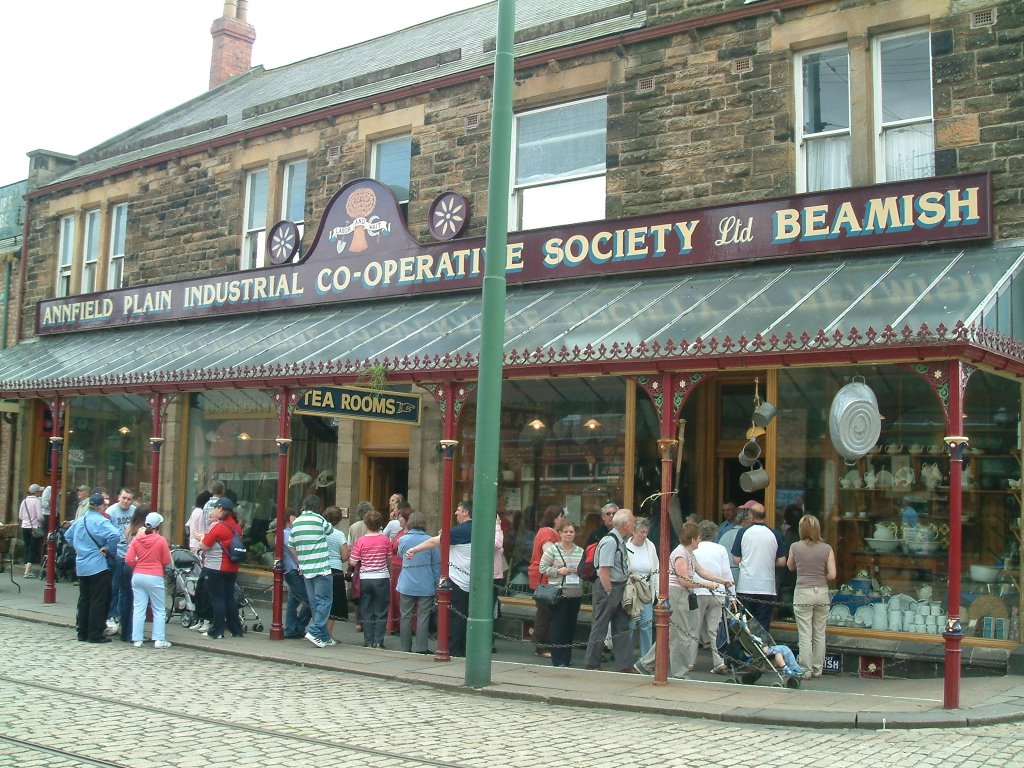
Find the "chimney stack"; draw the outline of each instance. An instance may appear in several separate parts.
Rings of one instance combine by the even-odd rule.
[[[222,17],[214,21],[211,28],[212,42],[212,51],[209,88],[214,88],[231,78],[248,70],[251,66],[252,48],[256,36],[254,27],[247,22],[247,12],[248,0],[225,0]]]

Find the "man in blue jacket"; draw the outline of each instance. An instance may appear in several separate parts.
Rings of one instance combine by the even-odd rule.
[[[72,524],[64,533],[65,539],[76,551],[76,569],[79,579],[79,598],[77,606],[77,629],[79,642],[106,643],[111,639],[105,636],[106,622],[111,596],[111,571],[108,564],[107,556],[115,552],[121,535],[120,530],[105,517],[101,510],[105,503],[102,494],[97,493],[90,495],[88,512]]]

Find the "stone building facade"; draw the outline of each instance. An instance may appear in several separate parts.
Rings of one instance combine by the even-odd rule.
[[[575,187],[568,188],[535,227],[731,206],[838,188],[860,188],[896,180],[888,172],[880,135],[901,136],[884,105],[891,83],[885,41],[910,38],[926,68],[912,73],[927,93],[925,113],[913,117],[929,136],[930,148],[913,159],[928,171],[907,174],[900,179],[990,173],[994,218],[991,239],[999,245],[1024,239],[1024,8],[1011,0],[520,0],[514,99],[517,116],[593,100],[604,137],[603,165],[579,171],[580,179],[601,183],[598,206],[577,208]],[[269,72],[258,67],[214,84],[209,92],[74,159],[42,152],[33,161],[26,246],[10,316],[22,344],[35,343],[46,353],[49,337],[35,339],[40,304],[62,297],[218,277],[263,268],[267,237],[275,220],[286,218],[300,224],[304,253],[339,188],[361,177],[381,178],[378,152],[391,140],[406,142],[406,186],[394,186],[413,239],[430,242],[429,218],[438,195],[454,189],[469,201],[473,213],[461,237],[476,238],[485,234],[488,180],[494,4]],[[443,518],[438,508],[440,454],[434,449],[444,415],[429,401],[422,425],[407,430],[342,421],[336,429],[336,452],[325,460],[309,438],[308,464],[291,470],[308,475],[313,486],[332,488],[332,501],[351,506],[364,495],[379,498],[398,470],[414,503]],[[132,407],[142,415],[127,427],[134,436],[147,420],[147,388],[99,378],[94,386],[22,381],[15,368],[3,371],[15,382],[2,393],[23,404],[14,484],[42,471],[45,436],[35,430],[43,398],[63,391],[74,414],[74,399],[112,394],[139,399]],[[160,497],[182,516],[202,479],[186,458],[190,409],[212,417],[211,425],[227,405],[188,405],[180,391],[218,392],[224,384],[177,387],[180,396],[168,406]],[[811,169],[808,146],[848,147],[837,184],[824,184]],[[511,229],[529,229],[525,199],[534,187],[510,193]],[[389,374],[389,381],[421,391],[416,385],[437,383],[437,376]],[[141,478],[146,442],[119,448]],[[625,500],[639,505],[637,472],[615,490]],[[849,90],[845,101],[812,78],[830,75]],[[269,413],[269,400],[233,406],[236,413]],[[697,499],[716,505],[724,485],[703,487]],[[805,111],[833,112],[812,131]],[[316,484],[310,468],[333,473],[329,487]],[[210,425],[204,432],[211,447],[227,438]],[[300,178],[299,206],[285,216]],[[360,371],[337,376],[338,381],[359,382]],[[247,380],[247,391],[279,386]],[[239,17],[218,20],[213,34]],[[236,427],[232,439],[252,431]]]

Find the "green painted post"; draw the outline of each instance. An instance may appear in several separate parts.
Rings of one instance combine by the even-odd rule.
[[[508,199],[510,167],[514,57],[515,0],[499,0],[492,102],[492,117],[484,275],[482,293],[482,328],[475,442],[470,605],[467,632],[465,682],[468,687],[481,688],[491,683],[492,610],[494,534],[497,506],[497,479],[502,387],[504,330],[506,290],[505,268],[508,236]]]

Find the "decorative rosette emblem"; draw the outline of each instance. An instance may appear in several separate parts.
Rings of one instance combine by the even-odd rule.
[[[267,245],[270,264],[279,265],[289,262],[294,256],[298,249],[300,237],[297,225],[287,220],[283,220],[274,225],[270,232]]]
[[[461,194],[451,191],[447,191],[438,196],[431,205],[428,216],[428,225],[430,233],[436,240],[447,241],[459,236],[467,226],[469,213],[469,205],[467,201]]]

